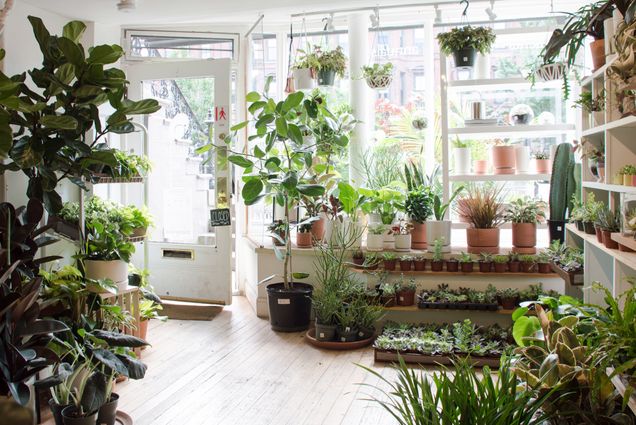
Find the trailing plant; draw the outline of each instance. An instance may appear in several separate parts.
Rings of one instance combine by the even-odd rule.
[[[492,29],[487,27],[474,27],[466,24],[466,26],[453,28],[448,32],[438,34],[437,39],[439,42],[441,52],[448,56],[463,49],[472,48],[485,55],[489,53],[495,41],[496,37]]]
[[[363,211],[367,213],[375,213],[379,215],[384,225],[391,225],[395,219],[397,212],[404,210],[404,194],[399,190],[387,187],[376,190],[361,188],[359,190],[360,194],[368,199],[362,206]]]
[[[579,96],[579,99],[574,102],[574,105],[579,107],[588,113],[604,111],[605,107],[605,99],[606,93],[604,88],[594,97],[591,91],[582,91]]]

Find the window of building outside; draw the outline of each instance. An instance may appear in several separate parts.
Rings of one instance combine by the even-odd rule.
[[[238,46],[238,36],[233,34],[222,34],[189,32],[187,33],[167,31],[141,31],[127,30],[125,34],[129,48],[126,55],[128,59],[143,58],[188,59],[217,59],[226,58],[235,59]]]

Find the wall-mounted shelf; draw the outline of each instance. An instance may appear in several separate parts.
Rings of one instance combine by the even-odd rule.
[[[519,125],[515,126],[495,125],[472,126],[456,128],[448,128],[448,135],[489,135],[502,137],[511,136],[517,137],[521,135],[528,136],[532,135],[535,136],[547,136],[571,132],[575,131],[575,126],[571,124],[557,124],[553,125]]]
[[[449,181],[459,181],[463,182],[472,181],[550,181],[550,174],[468,174],[464,175],[449,175]]]
[[[636,128],[636,116],[629,116],[598,126],[592,127],[588,129],[582,131],[582,137],[599,137],[603,136],[606,131],[616,131]]]
[[[496,90],[523,88],[531,89],[532,83],[523,77],[512,78],[482,79],[454,80],[448,82],[448,87],[460,91],[480,90],[480,91],[489,89]],[[543,82],[536,82],[535,87],[544,88],[560,88],[562,84],[560,80],[555,81]]]
[[[586,181],[582,182],[582,187],[586,188],[598,190],[603,190],[608,192],[621,193],[625,193],[636,194],[636,187],[634,186],[608,184],[600,182],[595,182]]]

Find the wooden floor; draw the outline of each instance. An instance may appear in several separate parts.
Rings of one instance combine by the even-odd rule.
[[[394,376],[394,371],[383,364],[374,365],[372,348],[346,352],[336,352],[319,350],[305,343],[301,333],[284,334],[271,331],[267,320],[257,318],[244,297],[235,297],[232,306],[227,307],[211,321],[186,321],[170,320],[165,323],[152,321],[147,338],[153,346],[143,351],[142,360],[149,366],[145,379],[118,384],[116,391],[120,394],[120,409],[133,416],[135,425],[258,424],[284,425],[321,424],[395,424],[394,420],[376,403],[364,400],[370,394],[380,395],[377,391],[358,383],[376,384],[378,380],[355,363],[373,367],[388,378]]]

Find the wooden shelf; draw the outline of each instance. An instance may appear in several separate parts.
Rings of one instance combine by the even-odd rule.
[[[582,239],[587,243],[595,247],[610,256],[616,259],[617,261],[630,268],[636,270],[636,253],[624,252],[617,249],[609,249],[603,244],[598,242],[595,235],[590,235],[578,230],[573,223],[566,224],[566,229],[571,233]]]
[[[613,240],[620,244],[625,246],[626,247],[635,251],[636,251],[636,241],[633,237],[625,236],[619,232],[617,233],[612,233],[611,236],[612,240]]]
[[[411,306],[401,306],[385,307],[385,310],[390,311],[404,312],[427,311],[431,311],[435,312],[446,311],[469,312],[470,314],[477,313],[496,314],[511,315],[515,310],[507,310],[503,309],[493,310],[462,309],[435,309],[429,308],[425,309],[419,308],[416,304]]]
[[[611,377],[611,381],[618,392],[624,397],[627,389],[627,384],[621,379],[620,375],[616,375]],[[636,414],[636,389],[633,390],[627,403],[630,409]],[[606,370],[607,375],[610,376],[614,373],[614,368],[608,367]]]
[[[598,126],[587,129],[582,131],[582,136],[585,137],[601,136],[607,131],[613,131],[617,130],[626,129],[636,128],[636,116],[628,116],[599,126]]]
[[[493,135],[504,136],[507,134],[511,136],[517,136],[521,134],[528,135],[526,134],[538,135],[543,134],[549,137],[550,135],[566,133],[575,131],[575,126],[571,124],[558,124],[554,125],[522,125],[512,126],[498,125],[490,126],[486,125],[480,126],[473,126],[457,128],[448,128],[448,135]]]
[[[550,181],[550,174],[466,174],[464,175],[450,175],[449,178],[450,181],[523,181]]]
[[[507,272],[500,273],[494,272],[482,272],[476,271],[469,273],[443,271],[435,272],[430,270],[420,271],[402,271],[398,269],[394,271],[386,271],[390,274],[403,274],[406,276],[420,276],[424,275],[443,276],[459,276],[468,277],[466,276],[489,277],[535,277],[558,278],[559,276],[555,273],[527,273],[517,272],[519,273]],[[380,272],[384,270],[380,268],[374,270],[365,270],[356,268],[352,268],[353,271],[358,273],[373,272]],[[476,269],[479,266],[475,265]]]
[[[606,64],[594,71],[588,76],[584,77],[581,81],[581,86],[585,86],[591,84],[594,79],[604,78],[605,72],[609,66],[613,63],[617,56],[615,55],[611,55],[606,58]]]

